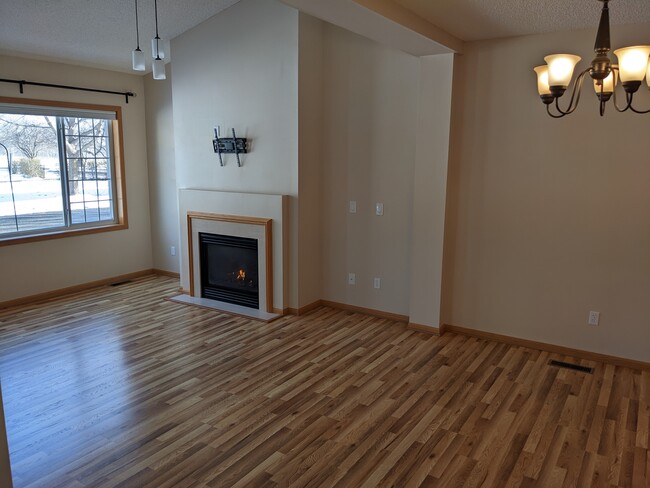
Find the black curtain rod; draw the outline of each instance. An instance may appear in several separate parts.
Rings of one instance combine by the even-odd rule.
[[[55,88],[73,90],[90,92],[111,94],[124,96],[127,104],[129,103],[129,97],[134,97],[137,95],[132,92],[122,92],[89,88],[66,85],[53,84],[21,80],[5,79],[0,79],[0,82],[19,84],[20,94],[24,94],[24,86],[28,85]]]

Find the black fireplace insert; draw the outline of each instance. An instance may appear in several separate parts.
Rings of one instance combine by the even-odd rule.
[[[258,247],[258,241],[255,239],[224,235],[204,233],[199,233],[201,288],[201,297],[249,307],[259,309]]]

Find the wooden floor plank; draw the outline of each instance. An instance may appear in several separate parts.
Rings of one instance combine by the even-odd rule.
[[[327,487],[425,486],[510,487],[650,487],[650,373],[454,334],[438,337],[406,329],[404,323],[323,307],[299,317],[286,316],[268,324],[211,310],[195,308],[165,300],[177,292],[178,282],[170,277],[147,277],[115,287],[103,287],[39,304],[0,310],[0,366],[15,487],[135,487],[139,488],[320,486]],[[549,358],[593,366],[593,375],[549,366]]]

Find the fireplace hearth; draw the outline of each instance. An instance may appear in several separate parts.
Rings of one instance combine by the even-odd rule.
[[[201,297],[253,308],[259,309],[258,241],[251,238],[199,232],[200,269]]]

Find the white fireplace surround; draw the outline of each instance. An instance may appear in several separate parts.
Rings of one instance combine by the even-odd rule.
[[[258,239],[258,253],[260,276],[260,310],[281,313],[288,307],[288,258],[287,254],[288,230],[288,197],[281,195],[256,194],[194,189],[180,189],[179,194],[179,209],[181,236],[180,243],[181,273],[181,288],[188,294],[193,288],[195,297],[201,294],[198,232],[203,232],[253,238]],[[272,271],[271,290],[266,290],[266,278],[261,276],[263,270],[267,270],[267,254],[265,250],[265,227],[261,222],[271,219],[271,252],[269,256]],[[190,238],[188,222],[191,215],[192,271],[190,271]],[[210,214],[227,217],[221,220],[209,218]],[[272,305],[266,302],[268,295],[272,295]],[[201,218],[201,214],[205,214],[206,218]],[[238,216],[242,219],[231,219]],[[236,222],[229,220],[241,220]]]

